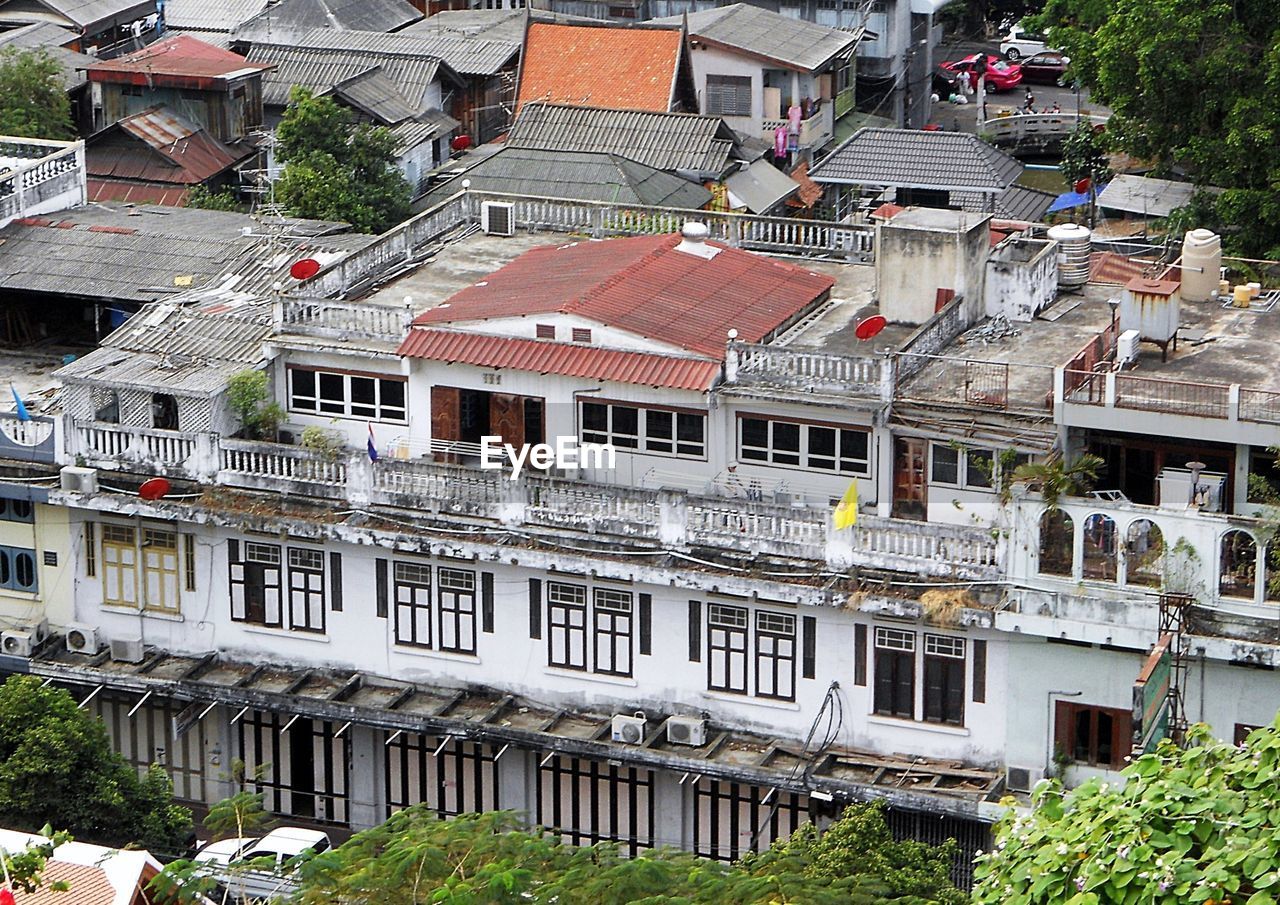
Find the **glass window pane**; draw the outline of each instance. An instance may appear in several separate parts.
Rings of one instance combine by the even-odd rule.
[[[612,429],[615,434],[621,434],[629,436],[638,436],[639,416],[638,409],[625,406],[611,406],[612,420]]]
[[[767,459],[768,437],[768,422],[761,419],[743,418],[741,422],[741,450],[740,454],[742,458],[762,460]]]
[[[608,406],[597,403],[584,403],[582,409],[583,429],[588,431],[607,432],[608,428]]]
[[[351,384],[351,396],[352,402],[367,406],[373,406],[376,401],[375,379],[371,378],[354,376],[350,378]]]
[[[815,455],[834,458],[835,453],[836,433],[834,429],[822,427],[810,427],[808,431],[809,441],[808,449],[811,456]]]
[[[954,485],[958,483],[958,451],[950,446],[939,444],[932,444],[932,466],[931,479],[933,483]]]
[[[992,450],[967,450],[966,485],[971,487],[988,488],[992,486],[991,478],[993,474],[994,462]]]
[[[405,382],[397,380],[380,380],[381,405],[385,408],[405,409]]]
[[[773,422],[773,448],[777,450],[798,452],[800,448],[800,425],[786,422]]]
[[[672,436],[673,424],[673,416],[672,412],[646,410],[646,434],[649,439],[663,439],[670,440]]]

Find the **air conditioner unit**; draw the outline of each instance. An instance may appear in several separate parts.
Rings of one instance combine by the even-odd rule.
[[[110,644],[110,656],[113,661],[132,663],[141,663],[144,658],[144,647],[141,639],[111,639]]]
[[[511,237],[515,234],[515,213],[514,204],[501,202],[484,201],[481,205],[481,224],[483,232],[488,235]]]
[[[41,618],[41,619],[23,624],[21,629],[30,633],[35,639],[37,645],[41,644],[49,637],[50,633],[49,625],[47,619]]]
[[[11,630],[0,633],[0,652],[6,655],[18,657],[31,657],[38,642],[31,632],[20,630]]]
[[[1044,769],[1035,767],[1007,766],[1005,786],[1008,791],[1028,793],[1041,781],[1045,778]]]
[[[643,741],[646,733],[647,720],[641,711],[633,715],[618,714],[612,717],[612,741],[630,744],[638,744]]]
[[[100,644],[100,640],[96,628],[86,624],[72,624],[67,627],[65,634],[65,642],[69,652],[92,655],[97,654]]]
[[[60,472],[60,486],[63,491],[86,494],[94,494],[98,492],[97,469],[74,466],[64,466]]]
[[[687,716],[671,716],[666,723],[666,736],[669,743],[700,747],[706,743],[706,719]]]
[[[1139,352],[1140,333],[1136,330],[1127,330],[1119,334],[1117,341],[1116,359],[1122,365],[1130,364],[1137,360]]]

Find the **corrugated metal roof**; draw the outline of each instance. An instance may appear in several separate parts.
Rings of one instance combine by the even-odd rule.
[[[499,71],[514,59],[520,50],[520,43],[472,37],[452,32],[417,31],[417,26],[394,34],[369,31],[326,28],[293,29],[286,34],[276,33],[268,34],[265,29],[251,22],[238,32],[236,39],[255,44],[268,44],[404,56],[422,56],[441,59],[455,72],[468,75],[490,75]]]
[[[690,171],[721,176],[728,167],[736,141],[736,134],[720,117],[539,103],[528,103],[520,110],[507,138],[508,146],[546,150],[600,152],[616,154],[665,171]]]
[[[150,204],[174,207],[184,206],[188,199],[190,189],[186,187],[177,187],[172,184],[122,181],[92,177],[87,179],[87,199],[91,202],[115,202],[135,204]]]
[[[165,0],[165,24],[167,29],[225,32],[233,31],[241,24],[263,11],[268,6],[268,0]]]
[[[700,209],[710,201],[711,193],[700,185],[616,155],[600,153],[550,151],[507,146],[465,171],[462,177],[471,180],[470,190],[502,194]],[[440,201],[457,192],[453,180],[433,193]]]
[[[526,21],[555,22],[565,24],[579,23],[583,24],[600,23],[604,20],[587,17],[528,8],[524,9],[475,9],[443,10],[404,29],[403,34],[441,33],[449,31],[493,41],[503,41],[523,45]]]
[[[430,57],[390,57],[383,54],[316,48],[255,44],[249,50],[248,59],[255,62],[272,63],[275,68],[263,78],[264,105],[282,107],[288,105],[290,89],[296,85],[321,93],[346,80],[379,68],[416,112],[421,110],[428,87],[436,80],[441,61]]]
[[[156,0],[39,0],[39,4],[54,11],[90,34],[96,33],[92,26],[109,22],[124,24],[156,12]]]
[[[1097,204],[1101,207],[1146,217],[1166,217],[1178,208],[1187,205],[1196,191],[1195,184],[1141,176],[1121,174],[1113,177],[1097,196]],[[1221,189],[1211,188],[1210,192],[1217,193]]]
[[[331,93],[375,119],[382,125],[391,126],[411,118],[418,112],[418,108],[410,104],[400,92],[399,88],[378,66],[337,83],[331,88]]]
[[[827,295],[835,280],[788,263],[708,242],[717,252],[711,259],[676,249],[682,236],[665,235],[580,242],[531,249],[478,283],[451,296],[445,304],[417,316],[415,325],[437,325],[552,312],[576,315],[625,331],[717,359],[722,358],[728,330],[736,329],[743,342],[758,342]]]
[[[383,32],[395,31],[423,18],[423,14],[405,0],[280,0],[244,24],[244,28],[254,31],[261,29],[281,37],[293,30],[313,28],[344,29]]]
[[[665,112],[671,109],[683,50],[683,36],[679,28],[616,27],[601,25],[575,25],[532,22],[528,27],[517,98],[517,111],[526,103],[538,101]]]
[[[116,76],[137,76],[145,80],[159,77],[222,78],[252,70],[263,70],[269,67],[252,63],[236,53],[217,47],[186,34],[177,34],[156,42],[139,51],[107,61],[100,61],[89,69],[90,81],[117,81]]]
[[[399,348],[399,354],[406,357],[518,370],[542,374],[553,374],[665,388],[704,391],[712,387],[721,370],[720,362],[529,339],[518,339],[463,332],[415,327]]]
[[[766,213],[785,200],[796,194],[800,189],[799,183],[764,160],[759,160],[729,176],[725,183],[730,193],[742,202],[750,212],[760,214]]]
[[[86,166],[89,176],[188,185],[204,182],[252,154],[252,150],[234,150],[211,136],[200,127],[166,107],[155,107],[126,118],[88,140],[86,147]],[[137,141],[146,144],[145,148],[137,147]],[[124,139],[120,133],[134,140]]]
[[[737,3],[724,7],[688,13],[688,35],[728,48],[737,49],[783,64],[789,68],[811,72],[817,71],[834,59],[852,56],[862,38],[863,28],[846,31],[783,15],[764,8],[743,3]],[[671,16],[651,21],[679,24],[685,19],[681,16]]]
[[[1019,161],[969,133],[878,128],[862,128],[829,156],[810,170],[810,177],[820,183],[858,184],[999,192],[1011,185],[1024,168]]]
[[[57,47],[67,45],[78,39],[79,35],[74,31],[51,22],[36,22],[0,32],[0,47],[10,47],[18,50]]]

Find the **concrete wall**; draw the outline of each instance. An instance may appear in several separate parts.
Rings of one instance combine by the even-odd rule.
[[[970,323],[981,317],[986,249],[989,239],[989,216],[916,208],[900,214],[892,220],[877,225],[876,285],[880,309],[892,323],[924,324],[936,311],[938,289],[948,289],[964,297],[964,321]]]
[[[1057,242],[1051,241],[1016,238],[1009,240],[993,252],[986,265],[985,312],[988,317],[1003,315],[1013,322],[1030,322],[1038,312],[1053,302],[1057,293]]]

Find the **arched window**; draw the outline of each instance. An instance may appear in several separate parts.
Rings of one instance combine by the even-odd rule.
[[[1267,544],[1265,558],[1263,562],[1264,572],[1264,597],[1269,602],[1280,603],[1280,539],[1276,539]]]
[[[1257,550],[1254,538],[1247,532],[1240,530],[1227,531],[1222,539],[1220,549],[1219,578],[1219,595],[1225,597],[1253,599],[1255,590],[1257,565]]]
[[[1083,575],[1085,579],[1114,581],[1117,577],[1117,529],[1113,519],[1101,513],[1093,513],[1086,518],[1083,528]]]
[[[1160,528],[1148,519],[1138,519],[1129,526],[1126,541],[1126,553],[1127,561],[1126,584],[1160,587],[1163,581],[1163,571],[1165,546]]]
[[[1043,574],[1072,577],[1073,568],[1074,526],[1071,517],[1061,510],[1046,512],[1042,517],[1040,527],[1039,571]]]

